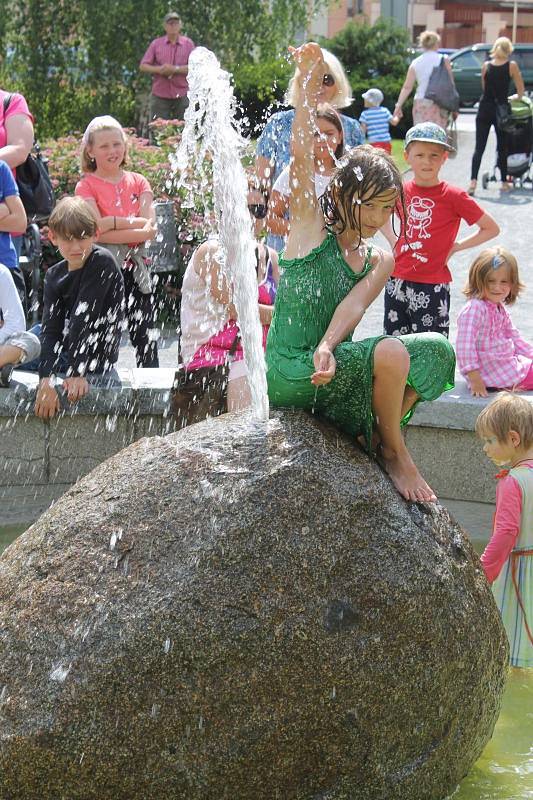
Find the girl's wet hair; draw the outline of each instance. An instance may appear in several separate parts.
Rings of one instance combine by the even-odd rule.
[[[317,105],[316,115],[316,119],[322,119],[327,121],[334,125],[341,137],[336,149],[335,148],[334,156],[336,159],[340,159],[344,152],[344,133],[340,116],[331,104],[325,103]]]
[[[475,431],[480,438],[495,436],[500,443],[505,442],[511,430],[516,431],[520,436],[520,446],[528,449],[533,443],[533,407],[527,399],[511,392],[501,392],[483,409],[476,420]]]
[[[504,300],[505,304],[512,305],[516,300],[525,287],[520,281],[517,260],[506,248],[498,245],[484,250],[478,255],[470,266],[468,280],[463,292],[468,299],[482,298],[488,286],[488,281],[493,272],[503,266],[507,266],[509,270],[511,288],[508,297]]]
[[[393,159],[384,151],[369,145],[360,145],[347,153],[332,178],[329,185],[320,200],[326,223],[326,228],[337,235],[341,234],[349,228],[361,232],[361,204],[368,202],[381,195],[392,192],[396,194],[395,209],[401,221],[407,218],[401,174]]]
[[[126,150],[122,161],[120,167],[125,166],[127,162],[128,148],[128,141],[120,122],[108,114],[103,116],[95,117],[88,125],[82,137],[82,147],[80,160],[81,162],[81,169],[84,173],[96,171],[96,162],[88,155],[88,147],[94,145],[94,137],[96,133],[104,131],[111,131],[118,130],[123,140]]]
[[[78,240],[96,236],[97,232],[97,225],[95,217],[90,206],[81,197],[64,197],[57,204],[51,214],[48,222],[48,226],[51,232],[65,240],[79,239]]]

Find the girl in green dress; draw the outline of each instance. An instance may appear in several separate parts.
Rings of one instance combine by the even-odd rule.
[[[314,189],[313,141],[316,134],[315,112],[320,86],[327,72],[319,45],[310,43],[292,51],[300,73],[302,103],[296,108],[292,134],[291,191],[291,228],[280,266],[281,277],[267,345],[267,377],[270,402],[275,406],[293,406],[313,411],[364,442],[371,451],[374,435],[378,437],[382,462],[398,491],[409,501],[436,501],[435,494],[420,474],[408,452],[400,428],[408,421],[418,400],[435,400],[442,392],[454,386],[455,352],[445,337],[437,333],[413,334],[396,338],[380,336],[353,343],[352,334],[370,304],[380,294],[394,266],[393,256],[366,243],[390,218],[397,204],[403,202],[401,175],[389,155],[368,145],[351,150],[334,176],[319,206]]]

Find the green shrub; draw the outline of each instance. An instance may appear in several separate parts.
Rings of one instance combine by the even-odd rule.
[[[379,76],[385,76],[393,78],[404,78],[410,61],[410,45],[408,32],[389,18],[380,17],[373,26],[366,22],[349,22],[334,38],[322,40],[322,44],[339,58],[348,74],[354,79],[358,77],[373,81]]]
[[[276,110],[276,106],[281,103],[291,75],[293,71],[293,65],[286,59],[277,59],[277,60],[258,63],[241,64],[235,68],[233,73],[235,93],[237,100],[241,106],[244,119],[244,129],[253,136],[257,136],[261,131],[266,121],[272,112]]]

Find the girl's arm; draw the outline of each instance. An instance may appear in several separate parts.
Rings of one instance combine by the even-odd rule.
[[[524,355],[533,360],[533,345],[523,339],[518,329],[514,325],[509,314],[507,314],[507,334],[513,341],[515,353],[520,355]]]
[[[481,561],[487,580],[491,583],[496,580],[515,545],[520,532],[522,507],[522,494],[519,484],[510,474],[498,481],[496,496],[496,510],[494,518],[494,526],[492,536],[481,557]]]
[[[374,267],[369,274],[354,287],[337,307],[326,331],[314,354],[314,362],[316,370],[310,381],[315,385],[323,385],[329,383],[335,375],[336,363],[333,352],[337,345],[353,332],[361,320],[368,307],[376,298],[384,287],[394,268],[394,257],[389,253],[375,249],[373,255]]]
[[[117,244],[134,244],[154,238],[155,234],[155,229],[150,219],[142,217],[123,217],[117,216],[101,217],[96,201],[92,198],[82,197],[91,208],[96,220],[99,232],[98,237],[98,241],[102,243]]]
[[[485,87],[486,74],[488,62],[489,61],[485,61],[482,66],[481,75],[481,80],[482,90],[484,93]]]
[[[323,76],[328,72],[323,60],[321,48],[315,43],[307,43],[296,50],[289,48],[299,69],[300,96],[296,107],[292,128],[291,142],[290,187],[291,185],[290,206],[291,225],[284,254],[287,259],[300,258],[306,255],[322,243],[325,237],[325,226],[321,208],[316,198],[314,182],[315,167],[314,160],[314,139],[316,128],[315,116],[318,94],[322,85]]]
[[[144,191],[140,193],[139,206],[139,217],[147,219],[155,226],[156,221],[156,217],[153,199],[153,193],[150,191]]]
[[[269,231],[276,235],[285,236],[288,234],[290,227],[289,221],[285,216],[289,209],[289,200],[288,196],[284,195],[277,191],[273,191],[270,197],[268,208],[266,223]]]
[[[476,304],[472,304],[464,309],[458,317],[457,327],[456,353],[458,366],[461,373],[466,377],[472,395],[486,397],[488,393],[483,380],[479,371],[480,363],[477,342],[482,327],[483,315],[482,308]]]
[[[448,259],[455,253],[464,250],[476,247],[489,240],[497,236],[500,232],[499,226],[491,215],[484,213],[477,223],[478,231],[459,242],[454,243],[448,255]]]
[[[210,242],[204,242],[197,250],[194,257],[194,268],[197,273],[204,281],[208,286],[211,297],[217,302],[227,306],[229,318],[233,319],[237,318],[235,307],[232,302],[232,290],[226,276],[223,271],[220,263],[217,259],[219,247],[218,243]]]
[[[4,213],[0,213],[0,231],[5,232],[24,233],[27,227],[27,218],[25,210],[19,195],[11,195],[6,197],[0,207]],[[7,208],[7,214],[4,212]]]
[[[271,188],[273,183],[272,179],[274,172],[274,160],[266,157],[267,156],[257,155],[255,162],[255,173],[259,181],[260,188],[268,194],[270,194]]]
[[[259,317],[261,325],[270,325],[272,320],[273,312],[274,308],[272,305],[268,305],[259,303],[258,305],[259,313]]]
[[[277,287],[279,283],[280,276],[279,271],[279,265],[278,254],[273,248],[269,247],[268,249],[271,262],[272,266],[272,275]]]
[[[524,82],[519,68],[515,61],[510,61],[510,75],[514,82],[516,90],[516,95],[517,99],[521,99],[524,94],[525,90]]]
[[[396,105],[394,109],[393,115],[401,119],[403,115],[402,106],[410,95],[416,83],[416,73],[412,65],[408,69],[405,81],[400,92]]]
[[[32,149],[34,140],[34,133],[33,124],[30,118],[25,114],[13,114],[5,119],[6,143],[0,150],[0,159],[6,162],[10,168],[14,168],[24,163]]]

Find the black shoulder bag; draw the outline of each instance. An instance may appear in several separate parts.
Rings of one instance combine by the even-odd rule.
[[[46,222],[55,205],[55,197],[48,170],[47,161],[42,155],[39,145],[35,143],[32,151],[28,156],[25,162],[16,168],[16,180],[22,202],[28,218],[28,223],[35,222]],[[12,94],[8,94],[4,97],[3,106],[3,122],[12,98]]]

